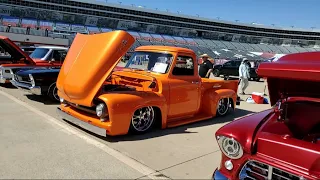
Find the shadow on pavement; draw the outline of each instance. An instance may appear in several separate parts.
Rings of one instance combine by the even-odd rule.
[[[59,102],[51,100],[49,97],[45,96],[37,95],[29,94],[25,94],[26,97],[30,100],[45,104],[46,105],[58,105],[59,103]]]
[[[0,84],[0,87],[12,89],[18,89],[10,83],[5,83],[7,84]]]
[[[139,135],[127,134],[129,135],[117,136],[113,137],[111,136],[103,137],[95,134],[79,126],[69,122],[65,121],[66,122],[71,125],[76,127],[86,132],[87,133],[106,141],[110,142],[129,141],[136,141],[153,138],[165,136],[173,134],[181,134],[194,133],[198,133],[196,132],[191,132],[187,129],[192,128],[201,127],[224,123],[233,121],[235,119],[249,114],[254,113],[254,112],[241,109],[236,109],[235,113],[231,111],[230,114],[223,117],[217,117],[206,120],[185,125],[177,127],[164,129],[155,129],[151,131],[144,134]]]

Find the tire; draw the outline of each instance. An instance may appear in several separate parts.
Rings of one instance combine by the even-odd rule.
[[[229,98],[222,98],[224,99],[220,99],[218,102],[217,107],[217,113],[216,111],[217,116],[224,116],[229,112],[230,102]]]
[[[56,102],[60,102],[59,97],[57,93],[57,89],[58,90],[56,86],[56,83],[52,83],[54,84],[51,84],[49,88],[48,95],[51,100]]]
[[[151,130],[153,127],[156,121],[156,112],[154,108],[150,106],[146,107],[144,107],[136,110],[133,115],[130,122],[130,127],[129,129],[131,133],[136,134],[142,134],[147,132]],[[141,123],[143,123],[142,125],[141,127]]]
[[[218,69],[215,69],[213,72],[214,77],[219,77],[220,75],[220,73]]]

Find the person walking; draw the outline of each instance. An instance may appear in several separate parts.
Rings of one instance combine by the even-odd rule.
[[[210,57],[206,54],[202,54],[204,55],[201,55],[202,60],[203,60],[202,64],[200,64],[199,73],[200,77],[203,78],[208,78],[210,77],[210,73],[212,73],[213,69],[213,65],[208,58]]]
[[[239,68],[239,76],[241,92],[240,94],[243,95],[245,95],[245,91],[249,84],[250,72],[249,74],[250,70],[250,67],[248,65],[248,60],[244,59],[243,60]]]

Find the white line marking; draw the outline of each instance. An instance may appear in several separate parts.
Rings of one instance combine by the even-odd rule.
[[[92,145],[102,150],[125,164],[141,173],[145,176],[151,179],[168,179],[160,173],[152,169],[141,163],[130,157],[125,155],[114,149],[113,149],[106,145],[90,137],[79,131],[74,129],[55,118],[47,114],[24,102],[5,92],[0,90],[0,94],[10,99],[40,116],[50,121],[51,124],[56,125],[61,127],[61,129],[60,130],[66,133],[75,135],[87,142],[87,143]]]

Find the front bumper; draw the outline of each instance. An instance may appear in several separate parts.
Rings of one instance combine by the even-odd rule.
[[[16,87],[21,90],[37,95],[42,95],[41,87],[39,86],[33,86],[23,83],[18,82],[14,80],[9,81],[13,84],[12,85]]]
[[[101,136],[105,137],[107,136],[106,129],[101,128],[88,123],[81,120],[66,113],[67,112],[62,111],[60,107],[57,107],[56,113],[57,111],[57,113],[62,119],[72,123],[86,130],[94,133]]]
[[[225,176],[217,169],[216,169],[213,174],[212,176],[212,180],[230,180]]]

